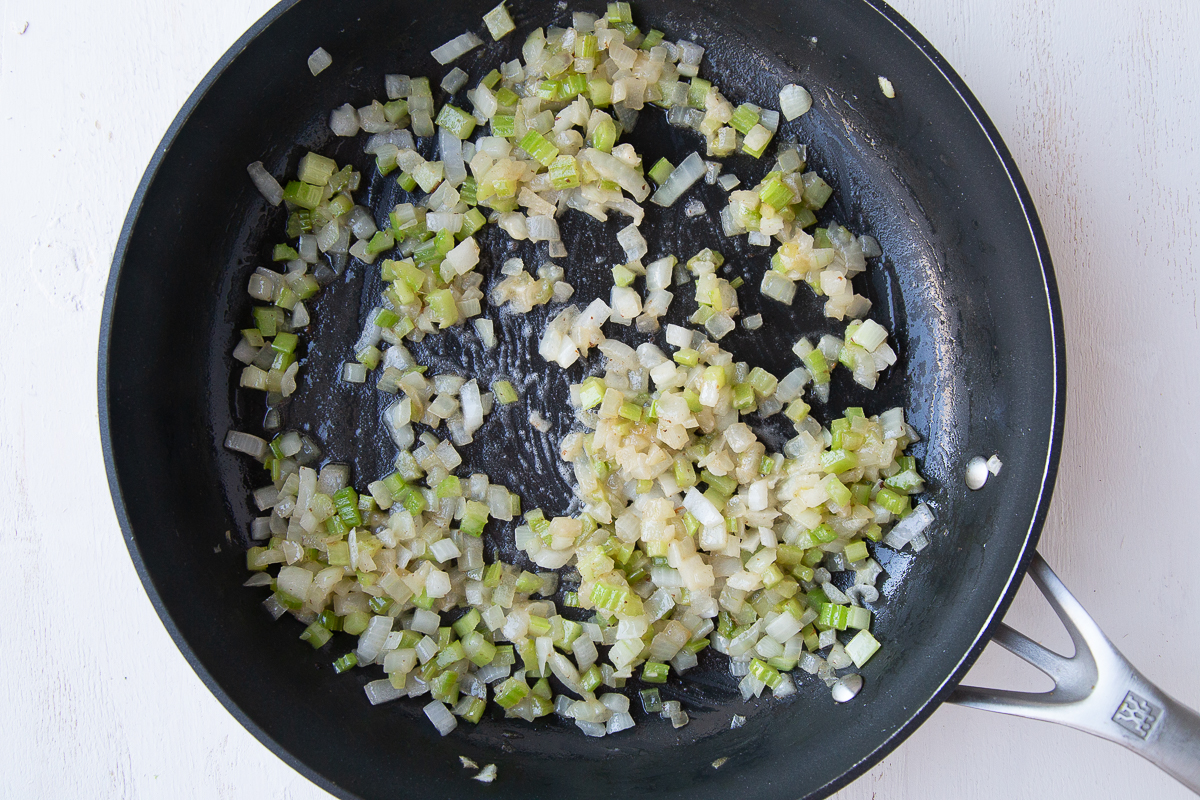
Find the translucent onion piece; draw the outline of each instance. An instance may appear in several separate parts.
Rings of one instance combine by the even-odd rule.
[[[255,186],[265,199],[273,206],[278,206],[283,200],[283,189],[279,183],[265,168],[261,161],[256,161],[247,166],[247,170]]]
[[[448,64],[475,48],[483,44],[482,40],[472,32],[466,32],[453,39],[441,46],[431,51],[431,55],[442,65]]]
[[[651,198],[651,202],[661,206],[668,207],[674,204],[682,194],[704,175],[706,170],[705,163],[698,153],[693,152],[678,166],[672,172]]]
[[[316,76],[332,64],[332,57],[324,48],[319,47],[309,55],[307,62],[308,67],[312,75]]]

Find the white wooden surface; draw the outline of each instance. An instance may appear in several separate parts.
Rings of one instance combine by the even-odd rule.
[[[213,62],[269,5],[271,0],[219,0],[182,4],[136,0],[0,1],[0,132],[5,176],[0,341],[0,540],[7,577],[0,634],[0,771],[9,797],[328,798],[257,743],[209,694],[179,655],[143,593],[114,520],[99,452],[94,365],[103,289],[119,227],[145,164],[176,111]],[[1200,707],[1195,667],[1200,661],[1200,586],[1195,579],[1195,476],[1200,469],[1196,355],[1200,340],[1198,311],[1200,120],[1193,75],[1200,56],[1200,7],[1188,0],[1158,0],[1152,9],[1116,0],[898,0],[897,6],[962,73],[998,127],[1023,171],[1046,229],[1058,274],[1067,329],[1069,409],[1061,473],[1040,550],[1124,651],[1150,678],[1190,706]],[[945,706],[899,749],[838,796],[847,800],[902,797],[1003,798],[1188,797],[1173,781],[1117,746],[1056,726]],[[1001,651],[989,649],[967,682],[1040,687],[1035,673]],[[1035,592],[1024,588],[1008,620],[1052,645],[1066,641]]]

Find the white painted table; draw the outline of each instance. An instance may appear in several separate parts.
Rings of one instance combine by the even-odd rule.
[[[3,294],[0,298],[0,537],[8,579],[0,638],[0,771],[9,797],[328,798],[255,741],[212,697],[181,658],[141,589],[114,518],[99,452],[94,367],[103,289],[119,227],[142,171],[177,109],[218,56],[271,5],[269,0],[215,0],[185,4],[108,0],[57,3],[7,0],[0,4],[0,140],[5,164]],[[1200,708],[1195,669],[1200,662],[1200,584],[1195,579],[1195,474],[1200,471],[1198,283],[1200,208],[1200,113],[1193,79],[1200,56],[1200,7],[1188,0],[1160,0],[1153,11],[1115,0],[899,0],[897,6],[965,78],[1001,132],[1026,178],[1047,233],[1058,276],[1067,331],[1069,403],[1061,470],[1040,550],[1114,640],[1145,674],[1183,702]],[[1007,798],[1190,797],[1175,782],[1120,747],[1065,728],[943,705],[904,745],[837,797]],[[994,647],[984,655],[967,682],[1016,688],[1044,687],[1033,670]],[[1033,588],[1024,588],[1007,619],[1034,636],[1059,647],[1067,640]]]

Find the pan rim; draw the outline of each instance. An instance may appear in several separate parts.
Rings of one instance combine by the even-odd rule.
[[[869,754],[808,797],[825,797],[851,783],[897,748],[948,698],[982,653],[1013,600],[1027,570],[1048,514],[1061,454],[1066,402],[1066,353],[1061,307],[1049,246],[1031,196],[1016,163],[994,124],[961,77],[923,35],[897,11],[881,0],[859,0],[897,29],[927,60],[955,92],[993,149],[1018,201],[1037,255],[1046,300],[1053,357],[1050,379],[1053,401],[1042,481],[1022,547],[1002,591],[973,642],[933,695]],[[275,755],[321,789],[346,800],[360,800],[360,796],[337,784],[292,753],[247,715],[208,671],[178,627],[146,567],[129,519],[113,450],[109,397],[109,354],[116,297],[129,245],[149,190],[172,146],[211,87],[255,39],[302,0],[280,0],[241,35],[209,70],[188,97],[160,140],[133,196],[115,247],[105,292],[99,335],[97,367],[98,411],[102,453],[115,513],[133,565],[150,601],[176,647],[205,686],[232,717]]]
[[[1053,354],[1051,380],[1054,399],[1042,481],[1023,546],[1006,582],[1004,591],[993,606],[979,634],[950,674],[930,699],[872,753],[821,789],[817,796],[827,796],[851,783],[897,748],[945,702],[979,658],[1011,604],[1027,571],[1047,517],[1059,466],[1065,419],[1066,395],[1066,355],[1061,305],[1049,247],[1034,203],[1014,158],[994,124],[963,79],[923,35],[898,12],[882,0],[861,0],[890,23],[923,54],[957,94],[988,141],[999,160],[1021,207],[1037,254],[1049,316],[1051,343]]]
[[[362,799],[311,767],[279,742],[242,710],[207,669],[180,630],[157,589],[145,563],[131,525],[113,452],[109,401],[108,366],[116,296],[129,244],[150,187],[176,139],[212,86],[252,42],[301,0],[280,0],[239,37],[208,71],[190,94],[160,140],[138,185],[122,225],[106,285],[101,321],[98,355],[98,410],[102,453],[115,513],[134,568],[149,599],[164,627],[190,667],[208,690],[234,719],[273,754],[320,788],[344,800]]]

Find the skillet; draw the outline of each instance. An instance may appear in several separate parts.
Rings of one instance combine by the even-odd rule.
[[[280,235],[283,213],[264,204],[245,177],[245,164],[258,160],[282,178],[308,148],[366,168],[360,141],[335,140],[327,129],[327,109],[380,97],[385,72],[442,77],[428,51],[467,29],[476,30],[491,3],[328,3],[300,0],[276,6],[225,55],[183,107],[145,174],[121,234],[106,298],[100,354],[101,430],[114,501],[134,563],[164,623],[197,673],[244,726],[305,775],[338,796],[372,798],[421,791],[433,782],[449,797],[478,791],[458,765],[458,755],[499,766],[494,792],[521,794],[813,797],[832,793],[890,752],[951,693],[993,633],[1014,650],[1025,646],[998,624],[1034,554],[1057,468],[1066,391],[1061,316],[1048,250],[1025,186],[997,133],[963,83],[921,36],[882,2],[664,2],[635,7],[636,21],[707,46],[705,73],[729,97],[775,107],[780,85],[796,81],[812,90],[815,108],[779,136],[809,145],[810,163],[836,188],[824,216],[878,238],[885,253],[859,286],[873,301],[872,316],[890,329],[902,358],[873,393],[834,379],[839,406],[815,409],[822,420],[856,404],[873,414],[901,403],[926,441],[916,448],[938,521],[932,545],[918,556],[874,548],[887,574],[872,631],[888,645],[864,669],[865,687],[853,704],[834,705],[822,683],[805,679],[791,700],[742,702],[717,653],[662,693],[683,702],[693,721],[681,730],[649,717],[621,736],[589,741],[567,722],[492,719],[440,739],[413,701],[368,709],[361,688],[374,671],[333,676],[329,648],[313,654],[292,619],[273,624],[242,584],[251,490],[262,474],[220,446],[228,428],[261,432],[262,407],[236,389],[231,351],[249,310],[244,282]],[[555,442],[570,427],[562,399],[587,368],[547,369],[529,345],[552,309],[539,309],[523,320],[496,316],[502,345],[489,356],[465,338],[435,337],[414,351],[430,368],[519,377],[523,403],[506,415],[494,414],[465,453],[469,469],[485,471],[549,512],[567,512],[570,487],[557,466]],[[287,409],[288,423],[317,437],[328,459],[350,462],[358,483],[376,477],[391,459],[374,391],[338,383],[336,373],[379,289],[374,271],[353,265],[319,299],[301,390]],[[744,314],[764,313],[764,329],[730,335],[721,345],[779,375],[791,369],[794,339],[834,330],[803,290],[790,310],[761,299],[755,290],[767,252],[721,237],[714,217],[724,193],[698,185],[708,215],[686,219],[682,205],[649,216],[642,229],[655,254],[717,248],[746,276]],[[570,258],[561,260],[581,302],[607,293],[607,266],[624,260],[614,237],[623,220],[603,225],[566,216],[561,222]],[[540,24],[568,24],[570,10],[603,10],[581,2],[569,9],[524,0],[509,4],[519,30],[456,61],[476,79],[501,58],[514,58],[525,33]],[[699,141],[645,112],[629,138],[651,162],[664,154],[677,164]],[[960,476],[969,455],[1000,453],[1005,469],[983,492],[969,494]],[[542,256],[490,229],[482,238],[490,276],[508,255]],[[1161,712],[1141,741],[1164,736],[1167,700],[1142,687],[1139,697]],[[396,202],[391,182],[375,178],[363,195],[376,210]],[[333,53],[334,65],[314,79],[303,64],[318,45]],[[521,421],[532,407],[551,419],[551,434],[539,437]],[[752,184],[768,166],[742,158],[727,165]],[[1020,699],[966,692],[958,696],[977,705],[1011,706]],[[493,551],[511,560],[505,529],[488,534]],[[899,92],[891,101],[878,91],[877,76],[887,75]],[[1035,560],[1040,585],[1056,586],[1049,570]],[[781,446],[783,432],[765,423],[760,433]],[[733,713],[748,717],[744,728],[728,730]]]

